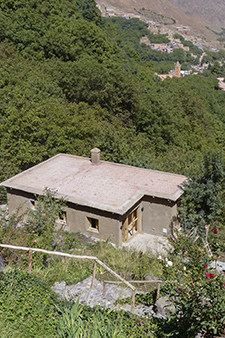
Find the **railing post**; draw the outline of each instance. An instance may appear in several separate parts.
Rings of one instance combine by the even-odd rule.
[[[93,289],[95,280],[96,274],[97,263],[95,259],[94,263],[93,276],[92,275],[91,289]]]
[[[107,282],[103,281],[103,297],[105,297],[106,291],[106,283]]]
[[[132,300],[131,309],[131,313],[134,314],[135,308],[135,296],[136,290],[132,290]]]
[[[28,266],[28,273],[31,273],[32,271],[32,250],[29,250]]]
[[[157,300],[160,296],[160,283],[157,283]]]

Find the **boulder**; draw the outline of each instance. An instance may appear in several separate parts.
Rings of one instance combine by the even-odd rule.
[[[174,312],[175,312],[175,308],[171,301],[169,300],[169,296],[162,296],[164,297],[160,297],[155,303],[155,308],[157,315],[162,315],[160,316],[166,317],[170,314]]]

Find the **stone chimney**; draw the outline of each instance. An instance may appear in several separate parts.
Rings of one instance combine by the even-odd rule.
[[[93,148],[91,151],[91,160],[92,164],[99,164],[100,162],[100,149],[96,148]]]

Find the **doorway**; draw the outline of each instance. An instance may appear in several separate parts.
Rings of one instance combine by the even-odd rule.
[[[129,214],[123,222],[122,227],[122,241],[125,242],[126,242],[134,236],[139,230],[139,208],[138,208],[133,211],[133,212]]]

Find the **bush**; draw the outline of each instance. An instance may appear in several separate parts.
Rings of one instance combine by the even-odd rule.
[[[7,273],[0,273],[0,315],[1,321],[6,322],[13,330],[23,332],[23,337],[55,337],[57,327],[60,314],[58,309],[59,307],[59,303],[50,288],[43,282],[39,279],[22,271],[14,271]]]
[[[225,299],[224,295],[225,289],[225,283],[224,274],[217,271],[210,267],[210,260],[206,248],[202,246],[202,241],[199,239],[193,241],[191,238],[181,234],[174,245],[174,250],[165,265],[166,278],[170,276],[171,281],[167,282],[167,291],[171,301],[175,307],[175,312],[170,315],[165,327],[166,336],[171,337],[195,337],[199,334],[203,337],[213,337],[221,334],[225,328]]]

